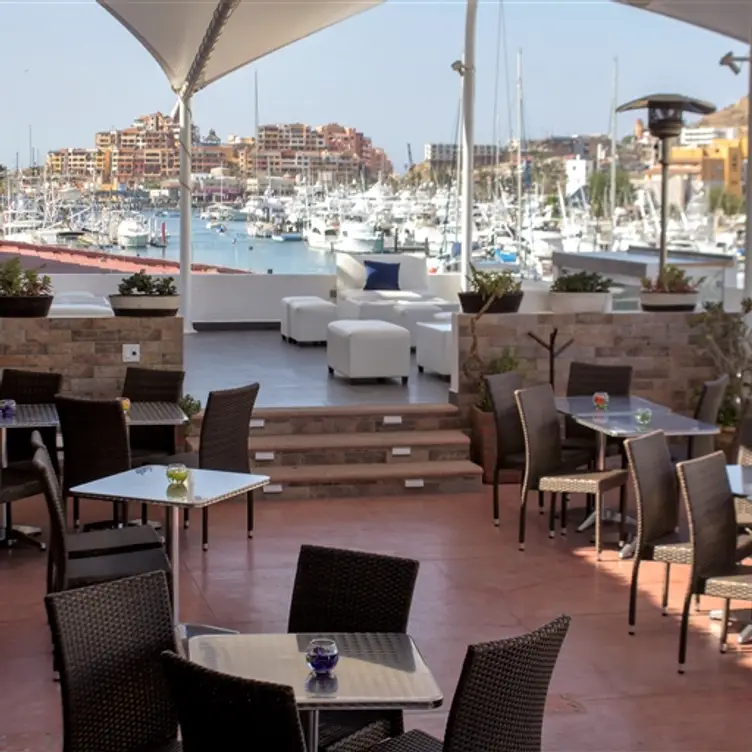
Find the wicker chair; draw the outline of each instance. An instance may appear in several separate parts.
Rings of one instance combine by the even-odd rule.
[[[161,653],[175,648],[167,582],[164,573],[154,572],[136,577],[46,596],[45,601],[60,672],[65,752],[179,752],[177,715],[161,664]]]
[[[198,452],[191,452],[172,456],[161,461],[165,464],[180,463],[196,468],[242,473],[250,473],[248,442],[249,426],[260,384],[256,383],[245,387],[210,392],[201,426]],[[253,492],[247,492],[247,533],[249,538],[253,537],[254,521]],[[202,509],[202,550],[208,550],[208,506]],[[188,527],[189,511],[184,510],[184,524]]]
[[[497,452],[493,477],[493,520],[495,526],[499,526],[499,492],[500,478],[502,470],[513,471],[518,477],[518,484],[521,480],[525,464],[524,439],[514,395],[516,391],[522,387],[522,375],[516,371],[485,376],[485,387],[493,407],[497,441]],[[539,493],[539,505],[542,514],[544,510],[543,495]]]
[[[683,606],[678,661],[678,673],[683,674],[685,669],[689,608],[692,595],[708,595],[724,599],[723,615],[721,620],[720,651],[725,652],[731,598],[752,602],[752,566],[738,565],[737,528],[733,497],[726,472],[726,458],[722,451],[680,463],[677,467],[682,496],[687,510],[693,554],[691,572]]]
[[[182,395],[185,371],[143,368],[128,366],[121,396],[133,402],[154,402],[177,403]],[[166,458],[176,454],[178,450],[176,438],[176,428],[172,426],[130,426],[129,437],[132,468],[152,464],[158,464]],[[141,504],[141,524],[147,524],[149,505]]]
[[[71,488],[131,469],[128,433],[121,403],[118,399],[96,400],[73,397],[65,397],[58,395],[55,399],[63,441],[64,470],[63,475],[63,499],[69,498]],[[118,505],[113,504],[113,522],[108,521],[87,525],[87,529],[109,527],[118,522],[119,514]],[[80,505],[78,497],[73,497],[73,520],[75,529],[80,527]]]
[[[40,494],[42,491],[31,463],[33,452],[30,441],[32,429],[18,428],[6,431],[6,451],[7,467],[0,471],[0,505],[4,504],[6,511],[6,536],[4,543],[9,546],[17,542],[27,544],[45,551],[46,545],[42,540],[34,536],[39,533],[39,529],[13,525],[13,503]],[[37,404],[52,404],[56,395],[60,390],[62,379],[61,374],[11,369],[4,369],[0,381],[0,399],[13,399],[18,404],[30,405]],[[56,444],[56,427],[38,429],[50,453],[55,471],[59,474],[59,467]]]
[[[729,377],[725,374],[718,379],[704,383],[693,417],[696,420],[715,425],[728,387]],[[692,436],[682,445],[672,447],[672,457],[675,462],[702,457],[715,451],[715,436],[711,435]]]
[[[419,565],[418,561],[362,552],[305,545],[300,550],[287,628],[290,633],[383,632],[406,633]],[[320,713],[320,749],[329,752],[358,752],[368,749],[382,740],[402,733],[404,729],[402,713],[398,711],[348,712],[330,711]]]
[[[732,462],[739,465],[752,466],[752,399],[747,399],[744,403],[738,424],[733,439],[731,451]],[[752,528],[752,502],[745,497],[736,497],[735,503],[738,526],[745,529]]]
[[[376,746],[373,752],[490,752],[540,752],[546,699],[551,677],[571,621],[570,617],[562,616],[531,633],[505,640],[469,646],[449,714],[443,743],[421,731],[414,731]]]
[[[68,536],[65,530],[65,514],[59,487],[46,447],[42,446],[37,450],[32,462],[41,482],[50,518],[51,529],[47,576],[47,592],[57,592],[159,570],[170,572],[170,567],[161,540],[151,526],[122,528],[79,533]]]
[[[588,471],[578,472],[578,468],[589,466],[593,455],[587,450],[563,450],[559,420],[552,388],[549,383],[536,386],[516,391],[515,398],[520,416],[525,444],[525,473],[521,489],[521,501],[519,525],[519,549],[524,551],[527,496],[530,491],[549,492],[551,496],[549,523],[549,537],[554,538],[557,494],[562,493],[561,516],[561,533],[566,536],[568,495],[572,493],[591,495],[595,498],[596,523],[595,528],[596,557],[600,559],[601,547],[601,498],[608,490],[624,487],[629,474],[624,470]],[[624,538],[623,523],[625,510],[622,495],[620,501],[621,522],[620,527],[620,540]]]
[[[210,670],[178,657],[175,653],[167,651],[162,654],[162,664],[177,710],[184,752],[202,752],[243,749],[273,752],[307,752],[293,689],[287,686],[234,677]]]

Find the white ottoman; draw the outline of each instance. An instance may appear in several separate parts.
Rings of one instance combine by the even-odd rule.
[[[324,300],[317,296],[289,296],[281,299],[282,310],[280,314],[280,330],[283,341],[287,341],[289,334],[289,306],[292,302],[311,300]]]
[[[337,307],[334,303],[320,299],[310,299],[293,301],[288,304],[288,322],[289,326],[287,338],[288,342],[299,345],[310,344],[326,344],[328,333],[328,325],[337,319]]]
[[[407,329],[411,335],[411,343],[412,347],[416,347],[416,323],[423,321],[429,321],[433,320],[435,315],[442,312],[435,304],[428,302],[405,302],[395,304],[393,309],[394,313],[394,323]]]
[[[451,322],[453,313],[449,311],[441,311],[443,312],[436,313],[433,318],[435,322],[436,321]]]
[[[452,371],[452,322],[438,321],[433,322],[417,322],[416,327],[416,360],[419,372],[427,370],[449,378]]]
[[[411,337],[407,329],[387,322],[371,320],[341,320],[330,323],[328,327],[327,350],[327,362],[330,375],[336,373],[351,379],[401,378],[403,384],[407,384],[410,368]]]

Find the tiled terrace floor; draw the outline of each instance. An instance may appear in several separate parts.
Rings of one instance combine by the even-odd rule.
[[[380,384],[374,383],[351,385],[342,378],[329,378],[326,363],[326,349],[322,347],[299,347],[283,343],[279,331],[242,331],[238,332],[202,332],[185,336],[184,357],[186,374],[185,391],[204,402],[210,390],[241,386],[257,381],[261,383],[258,405],[265,407],[359,404],[394,404],[423,402],[446,403],[449,383],[430,373],[419,374],[413,357],[412,373],[406,387],[396,380]]]
[[[637,637],[626,635],[627,582],[632,568],[609,551],[597,568],[586,539],[571,533],[570,539],[547,540],[544,517],[530,514],[527,552],[516,551],[513,499],[508,494],[500,530],[491,527],[489,494],[448,498],[258,503],[256,540],[247,542],[243,534],[243,504],[225,504],[211,509],[211,551],[201,553],[196,523],[186,536],[181,617],[255,632],[284,630],[299,544],[309,542],[399,554],[419,558],[421,565],[410,628],[447,697],[442,711],[411,716],[407,724],[441,734],[467,643],[501,638],[528,630],[565,611],[574,619],[554,676],[545,727],[544,750],[614,752],[637,750],[727,752],[752,749],[752,648],[738,648],[733,641],[726,656],[719,655],[708,625],[707,611],[713,604],[705,599],[702,613],[691,615],[688,674],[676,675],[677,615],[687,570],[675,567],[670,618],[662,618],[656,605],[660,590],[660,566],[643,564]],[[59,686],[52,682],[48,632],[43,613],[44,556],[28,550],[0,553],[0,750],[5,752],[61,750]],[[16,517],[43,519],[41,505],[34,501],[19,506]],[[84,504],[89,515],[107,511],[91,502]]]

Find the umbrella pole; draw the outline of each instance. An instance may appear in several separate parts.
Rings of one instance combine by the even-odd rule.
[[[191,102],[190,96],[182,95],[179,100],[180,144],[179,199],[180,221],[180,283],[179,287],[181,304],[180,313],[183,318],[185,333],[194,333],[191,317],[191,202],[191,177],[192,122],[190,106]]]

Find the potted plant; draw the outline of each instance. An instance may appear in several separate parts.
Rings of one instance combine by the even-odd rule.
[[[179,297],[173,277],[163,277],[158,279],[148,274],[143,269],[135,274],[122,280],[119,286],[117,295],[110,295],[110,303],[116,316],[143,317],[162,317],[175,316],[179,309]]]
[[[49,276],[40,274],[39,269],[22,269],[20,258],[16,257],[0,264],[0,317],[13,318],[42,318],[48,315],[53,298],[51,280]]]
[[[650,312],[691,312],[695,310],[699,296],[698,288],[703,280],[693,281],[684,270],[669,264],[659,274],[655,280],[646,277],[642,279],[641,284],[640,301],[642,310]]]
[[[461,308],[464,313],[478,314],[493,313],[514,313],[518,311],[523,297],[521,281],[516,279],[509,270],[478,270],[471,264],[468,276],[469,291],[459,293]]]
[[[549,301],[551,311],[555,313],[600,313],[608,311],[611,305],[611,294],[612,280],[594,272],[581,271],[576,273],[562,273],[554,281],[550,288]]]
[[[497,455],[497,438],[495,420],[491,401],[486,389],[484,377],[488,375],[517,371],[520,367],[520,360],[514,348],[505,348],[499,356],[495,358],[483,367],[481,378],[479,382],[477,398],[471,412],[472,432],[472,439],[471,448],[474,462],[483,468],[483,483],[493,483],[493,473]]]

